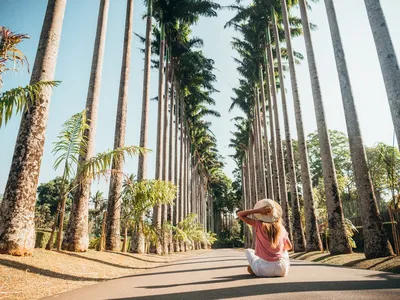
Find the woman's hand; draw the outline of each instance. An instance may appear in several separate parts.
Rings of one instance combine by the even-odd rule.
[[[262,214],[267,215],[271,213],[273,209],[274,208],[270,207],[264,206],[266,207],[262,207],[257,209],[257,213],[258,213]]]

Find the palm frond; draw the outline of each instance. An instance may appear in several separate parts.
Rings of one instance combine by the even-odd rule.
[[[151,150],[135,146],[126,146],[128,147],[123,147],[99,153],[90,159],[85,163],[79,167],[79,172],[78,176],[82,178],[93,178],[97,174],[111,169],[112,167],[113,160],[120,160],[124,161],[126,155],[131,157],[140,153],[143,154],[148,152]]]
[[[61,81],[41,81],[34,84],[23,87],[18,87],[5,92],[0,94],[0,129],[4,122],[5,126],[13,115],[14,111],[17,114],[29,108],[38,98],[43,89],[55,87],[59,85]]]

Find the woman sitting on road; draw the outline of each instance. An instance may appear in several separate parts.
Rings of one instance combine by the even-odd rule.
[[[252,249],[246,249],[245,253],[249,263],[248,270],[249,273],[260,277],[269,277],[278,276],[283,277],[288,274],[290,263],[287,250],[291,250],[292,246],[287,233],[282,223],[282,208],[278,203],[270,199],[265,199],[257,202],[254,209],[239,212],[238,216],[241,220],[255,228],[256,237],[255,246],[255,251]],[[254,215],[258,220],[250,218],[247,216]]]

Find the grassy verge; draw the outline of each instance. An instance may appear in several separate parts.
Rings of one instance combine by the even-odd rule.
[[[85,253],[75,253],[60,251],[48,251],[41,249],[35,249],[32,257],[14,257],[6,255],[0,255],[0,300],[29,299],[36,299],[78,288],[86,285],[93,284],[103,281],[139,273],[152,268],[158,267],[164,264],[196,254],[207,250],[201,250],[189,252],[172,254],[167,256],[147,255],[142,255],[126,253],[101,252],[90,250]]]
[[[330,255],[329,253],[313,252],[309,252],[307,253],[291,253],[290,256],[291,259],[305,260],[310,261],[321,263],[337,265],[354,268],[373,270],[380,271],[385,271],[400,274],[400,257],[391,257],[372,259],[366,259],[363,253],[357,253],[337,255]]]

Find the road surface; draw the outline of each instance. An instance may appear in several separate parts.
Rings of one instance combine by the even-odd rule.
[[[259,299],[291,299],[347,299],[400,299],[400,275],[366,270],[351,269],[337,266],[326,265],[303,261],[292,261],[289,275],[284,278],[257,278],[248,274],[246,269],[247,262],[242,251],[230,249],[222,249],[204,252],[143,273],[84,287],[79,289],[46,298],[44,299],[70,300],[79,299],[88,300],[111,299],[115,300],[142,299],[146,300],[199,299],[244,299],[248,300]]]

